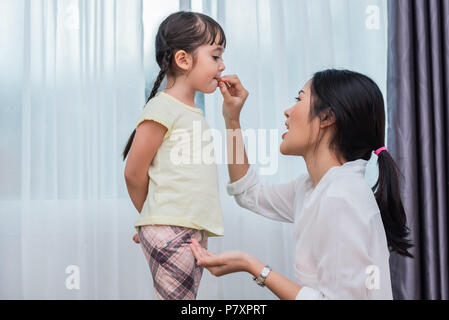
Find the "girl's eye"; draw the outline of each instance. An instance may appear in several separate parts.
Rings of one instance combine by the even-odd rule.
[[[217,60],[221,58],[218,56],[213,56],[214,60]]]

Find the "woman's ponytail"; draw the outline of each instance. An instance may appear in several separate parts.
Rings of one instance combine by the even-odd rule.
[[[400,188],[399,183],[400,171],[391,155],[386,150],[381,152],[378,156],[379,177],[376,183],[372,189],[379,207],[386,234],[388,244],[391,251],[395,251],[401,255],[413,258],[413,255],[409,253],[408,249],[412,247],[411,241],[407,239],[409,234],[409,230],[406,225],[406,214],[400,196]]]
[[[160,86],[170,67],[171,60],[173,55],[173,50],[169,48],[168,48],[164,54],[163,61],[161,65],[161,69],[154,84],[153,88],[148,99],[146,103],[148,103],[157,93]],[[136,129],[134,129],[134,130],[130,136],[127,143],[122,155],[123,155],[123,160],[125,160],[130,150],[136,131]]]

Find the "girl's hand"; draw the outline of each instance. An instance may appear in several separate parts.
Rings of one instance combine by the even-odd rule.
[[[249,94],[249,92],[244,88],[239,79],[237,75],[230,75],[218,79],[219,83],[220,90],[224,99],[223,106],[223,115],[226,121],[239,121],[240,112]]]
[[[210,273],[217,277],[231,273],[244,271],[249,272],[248,268],[247,257],[245,253],[238,251],[230,251],[217,255],[211,253],[205,249],[200,245],[196,239],[191,239],[190,247],[194,255],[197,260],[197,265],[202,266],[208,269]]]
[[[139,242],[140,244],[140,241],[138,233],[136,233],[133,237],[133,241],[138,244]]]

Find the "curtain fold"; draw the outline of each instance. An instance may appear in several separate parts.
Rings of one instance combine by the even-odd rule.
[[[412,251],[414,259],[404,258],[394,254],[391,258],[391,266],[393,290],[395,299],[448,299],[449,290],[448,247],[448,221],[449,177],[447,168],[449,144],[449,26],[449,3],[443,0],[398,0],[389,2],[388,109],[392,125],[388,129],[390,150],[404,177],[401,189],[401,194],[411,232],[411,237],[415,245]]]

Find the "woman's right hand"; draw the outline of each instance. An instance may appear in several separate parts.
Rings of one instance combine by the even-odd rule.
[[[239,79],[237,75],[231,75],[229,76],[221,77],[219,80],[219,84],[220,90],[224,99],[223,106],[223,114],[225,121],[239,121],[240,113],[243,106],[249,94],[249,92],[244,88]]]

